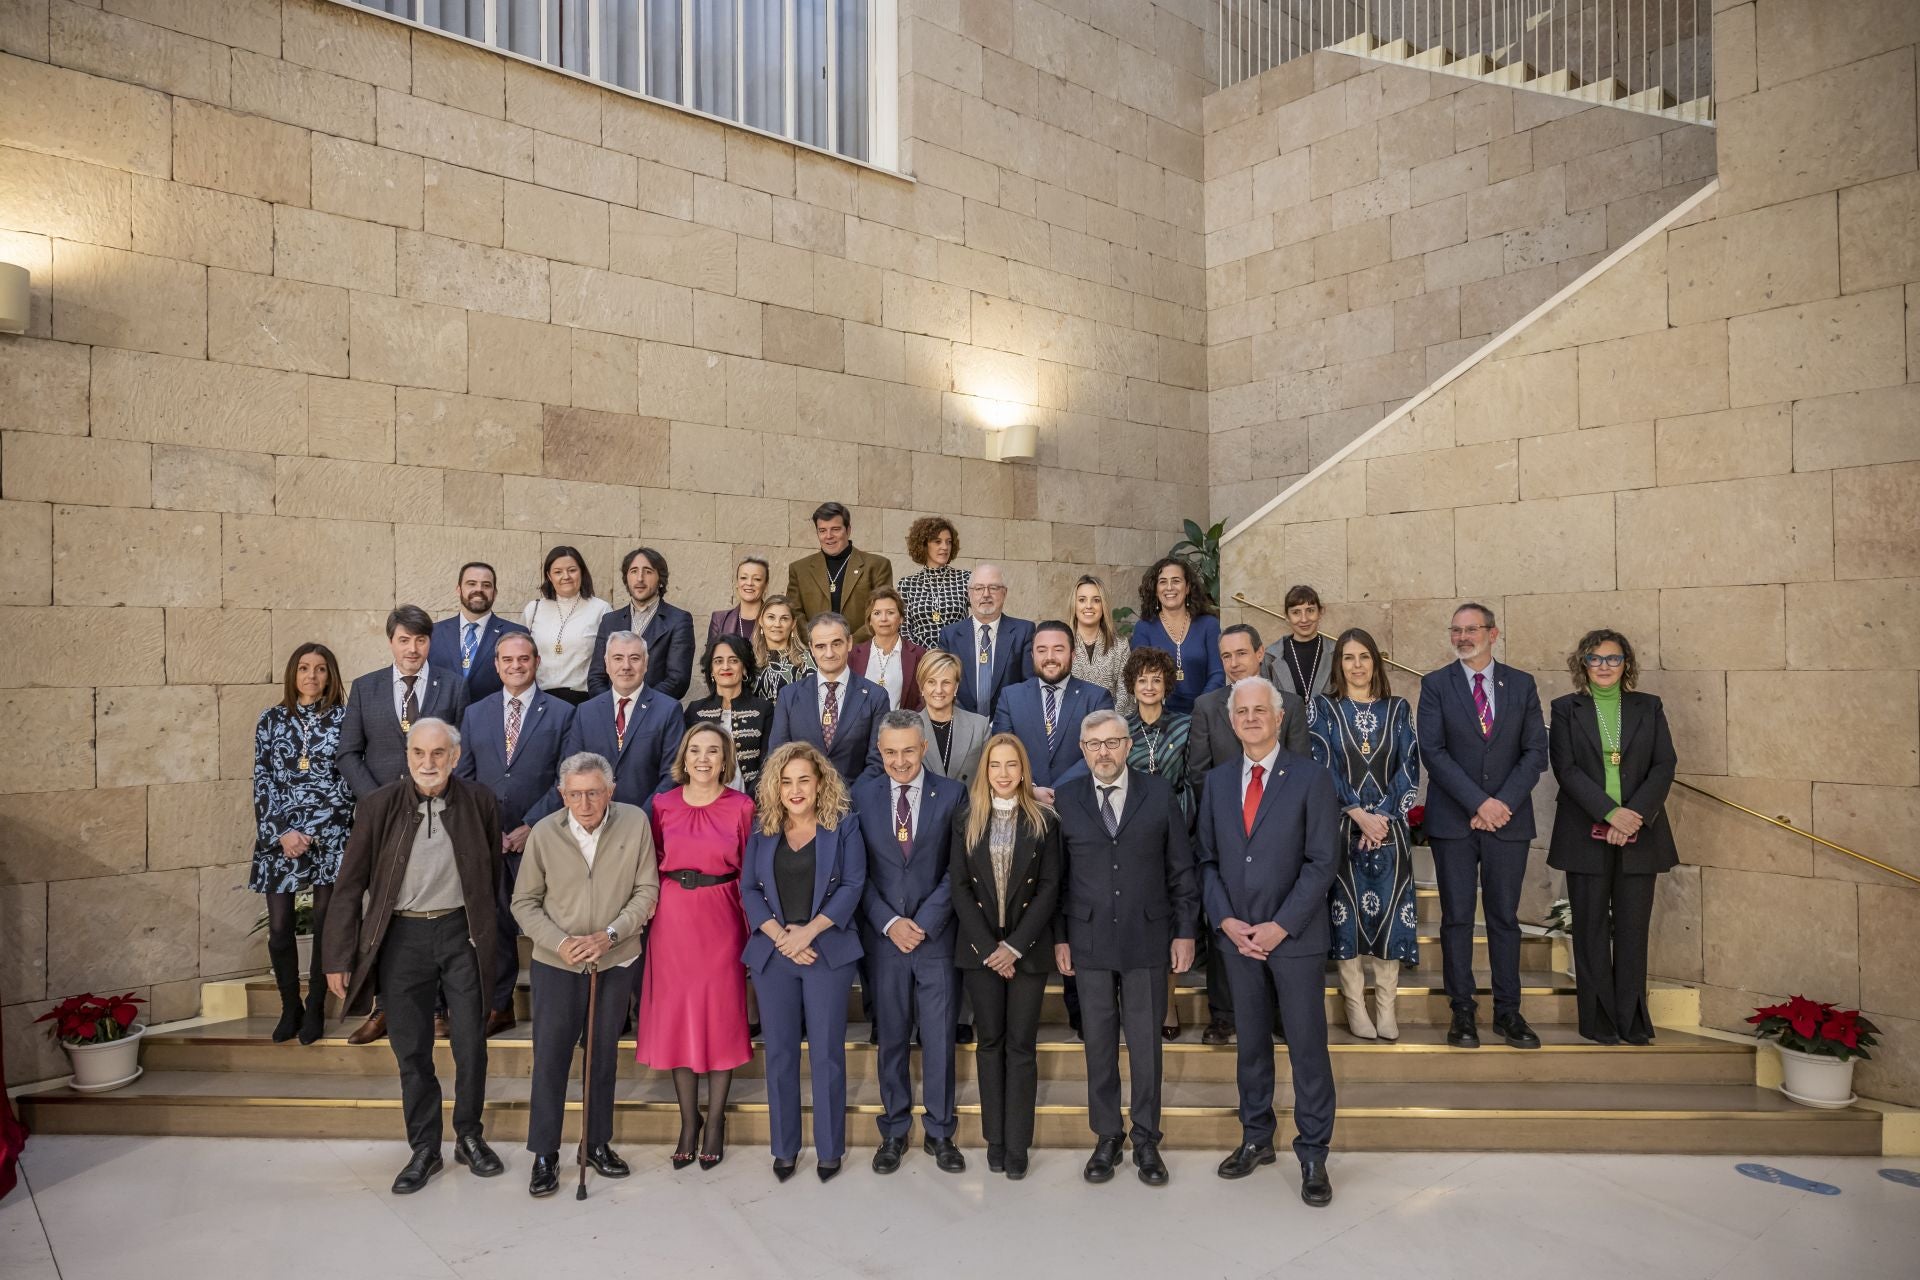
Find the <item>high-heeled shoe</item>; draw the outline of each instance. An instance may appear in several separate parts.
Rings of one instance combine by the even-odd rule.
[[[712,1169],[725,1159],[726,1116],[722,1114],[718,1119],[714,1130],[716,1147],[712,1152],[707,1151],[703,1144],[698,1156],[699,1164],[703,1171]]]
[[[784,1183],[792,1177],[796,1169],[796,1162],[792,1160],[783,1161],[776,1158],[772,1163],[773,1174],[779,1182]]]
[[[842,1165],[840,1159],[830,1162],[820,1162],[817,1166],[817,1175],[822,1184],[831,1180],[841,1171]]]
[[[675,1150],[671,1156],[672,1167],[676,1170],[680,1170],[694,1163],[698,1157],[698,1148],[700,1135],[704,1126],[704,1117],[696,1117],[692,1150]]]
[[[1178,1022],[1171,1024],[1163,1024],[1161,1028],[1161,1034],[1164,1041],[1173,1041],[1179,1039],[1182,1029]]]

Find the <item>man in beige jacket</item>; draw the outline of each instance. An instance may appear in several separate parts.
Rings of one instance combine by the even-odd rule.
[[[541,819],[528,836],[512,900],[513,916],[533,944],[531,976],[533,1063],[527,1148],[535,1157],[529,1190],[534,1197],[552,1195],[558,1188],[558,1164],[565,1104],[575,1047],[581,1040],[588,1016],[590,974],[599,973],[589,1073],[591,1112],[585,1117],[588,1161],[603,1177],[626,1177],[630,1167],[610,1148],[618,1039],[634,995],[642,931],[656,909],[659,895],[657,860],[647,813],[635,806],[614,802],[614,769],[603,756],[582,751],[561,762],[557,785],[566,808]]]

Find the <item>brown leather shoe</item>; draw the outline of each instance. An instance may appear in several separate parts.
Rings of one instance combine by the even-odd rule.
[[[490,1038],[500,1032],[513,1029],[517,1024],[517,1019],[511,1011],[495,1010],[489,1012],[486,1023],[484,1033],[486,1037]]]
[[[376,1011],[348,1036],[348,1043],[354,1045],[363,1045],[387,1036],[387,1019],[384,1012]]]
[[[434,1038],[443,1040],[450,1038],[450,1025],[448,1019],[443,1015],[436,1015],[433,1024]]]

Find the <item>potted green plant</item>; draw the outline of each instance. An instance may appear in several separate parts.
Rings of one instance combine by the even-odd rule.
[[[142,1073],[138,1063],[139,1043],[146,1027],[137,1020],[137,1006],[146,1001],[131,994],[102,997],[89,992],[69,997],[34,1021],[51,1023],[49,1033],[66,1049],[72,1071],[71,1087],[80,1092],[104,1092],[130,1083]]]
[[[1855,1060],[1868,1059],[1879,1029],[1857,1010],[1840,1009],[1833,1003],[1817,1002],[1796,994],[1783,1004],[1759,1007],[1747,1021],[1755,1025],[1757,1038],[1773,1040],[1781,1056],[1783,1076],[1782,1092],[1790,1099],[1812,1107],[1839,1109],[1856,1101],[1851,1084]]]
[[[1224,522],[1217,522],[1205,529],[1192,520],[1182,520],[1185,537],[1170,548],[1168,554],[1185,560],[1197,573],[1204,585],[1209,598],[1217,604],[1220,600],[1220,571],[1221,541],[1224,530]]]
[[[294,928],[300,974],[311,973],[314,939],[314,895],[309,891],[296,893],[294,911]],[[264,911],[258,918],[249,935],[260,933],[269,928],[269,917]]]

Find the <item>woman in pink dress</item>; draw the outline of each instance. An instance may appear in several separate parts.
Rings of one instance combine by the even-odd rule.
[[[747,938],[737,879],[756,810],[752,797],[726,786],[735,769],[732,741],[716,724],[706,723],[689,730],[681,741],[673,769],[677,788],[654,798],[651,817],[660,875],[660,902],[650,928],[637,1027],[637,1062],[655,1069],[672,1071],[682,1126],[671,1163],[678,1170],[697,1160],[707,1170],[724,1158],[725,1110],[733,1070],[750,1061],[745,972],[738,958]],[[699,1076],[708,1079],[708,1107],[703,1121],[697,1105]]]

